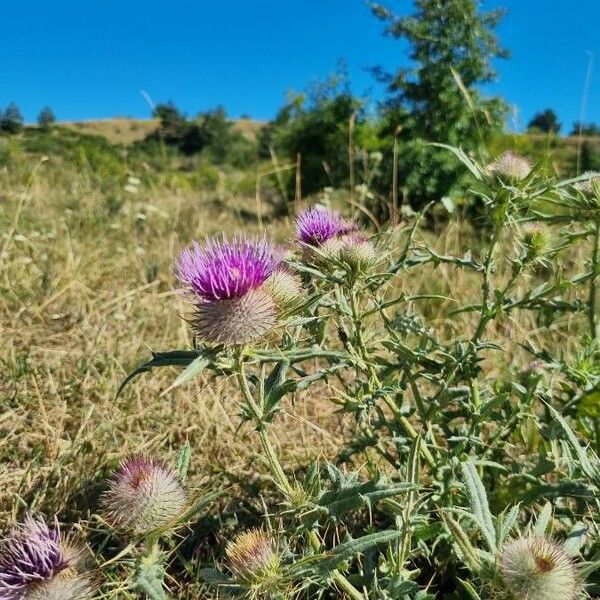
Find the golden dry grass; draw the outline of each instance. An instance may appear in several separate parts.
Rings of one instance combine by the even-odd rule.
[[[86,178],[70,172],[58,186],[42,165],[26,186],[13,179],[7,171],[0,174],[3,192],[0,213],[2,228],[0,264],[0,358],[2,369],[0,384],[0,526],[27,507],[73,520],[90,517],[97,508],[97,497],[107,470],[130,452],[158,452],[171,460],[185,441],[192,445],[191,485],[209,488],[211,480],[233,485],[240,477],[266,477],[251,430],[238,430],[236,396],[228,382],[204,378],[161,396],[175,375],[171,368],[142,375],[117,399],[116,392],[125,375],[152,351],[189,347],[191,340],[183,316],[187,306],[174,290],[173,261],[182,247],[203,234],[237,230],[257,232],[257,225],[240,218],[240,205],[251,211],[255,200],[219,198],[205,192],[144,191],[127,197],[121,206],[115,210],[102,192]],[[325,386],[289,406],[276,424],[277,443],[287,465],[293,468],[321,455],[333,457],[342,445],[342,435],[348,426],[335,412],[336,406],[328,400],[334,391]],[[437,293],[448,298],[418,303],[404,308],[422,312],[425,323],[450,339],[463,336],[474,317],[448,318],[448,310],[478,299],[480,282],[476,274],[444,265],[403,272],[394,286],[412,294]],[[530,314],[516,314],[494,326],[489,337],[506,345],[506,352],[491,356],[487,366],[490,378],[530,359],[517,342],[546,340],[567,350],[583,317],[568,317],[544,332]],[[477,237],[468,226],[453,223],[438,232],[420,232],[417,239],[426,240],[441,254],[463,254]],[[291,223],[285,219],[269,224],[268,234],[282,241],[291,236]],[[586,248],[578,248],[564,267],[581,269]],[[500,253],[507,253],[514,241],[508,238]],[[542,282],[547,275],[541,273],[531,278]]]

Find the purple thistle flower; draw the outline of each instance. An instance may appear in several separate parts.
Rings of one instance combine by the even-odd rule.
[[[265,239],[247,239],[243,237],[235,237],[230,241],[224,237],[220,239],[207,239],[202,247],[198,242],[183,251],[177,264],[178,276],[181,282],[186,285],[206,302],[242,297],[251,290],[260,287],[280,264],[281,257],[273,245]]]
[[[338,212],[329,210],[318,206],[304,210],[296,219],[296,229],[298,237],[301,242],[313,246],[320,246],[332,238],[348,233],[356,229],[356,225],[349,221],[343,219]]]
[[[55,575],[69,566],[61,542],[61,534],[56,519],[53,528],[49,528],[45,522],[39,518],[34,518],[28,515],[22,523],[15,526],[8,536],[3,539],[0,549],[0,600],[19,600],[24,597],[29,587],[52,579]]]

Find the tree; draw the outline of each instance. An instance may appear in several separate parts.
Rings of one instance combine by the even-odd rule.
[[[446,152],[428,145],[431,141],[460,146],[467,151],[476,149],[489,138],[494,130],[501,128],[505,109],[504,104],[499,98],[484,99],[478,89],[479,85],[493,80],[496,75],[491,62],[495,58],[506,58],[509,54],[500,47],[494,30],[504,14],[499,10],[479,12],[477,0],[414,0],[415,12],[409,16],[398,17],[382,5],[370,3],[373,13],[387,24],[386,35],[408,43],[410,64],[390,74],[379,68],[373,69],[377,78],[387,84],[388,97],[383,106],[383,115],[388,136],[390,155],[394,136],[398,135],[398,163],[400,184],[407,186],[413,204],[420,205],[430,199],[439,199],[455,188],[464,171],[462,166]],[[391,184],[391,173],[386,182]]]
[[[362,122],[362,104],[351,93],[344,73],[338,73],[323,83],[315,85],[305,94],[293,95],[274,120],[261,131],[258,138],[259,155],[265,158],[270,156],[270,149],[273,148],[291,162],[295,162],[300,154],[301,166],[301,189],[303,194],[315,193],[329,186],[335,187],[349,185],[349,129],[351,118],[355,123],[355,129],[359,129]],[[288,193],[292,195],[296,182],[293,176],[288,179]]]
[[[548,108],[535,114],[528,124],[528,130],[546,133],[552,133],[556,134],[560,131],[561,127],[558,117],[554,110]]]
[[[0,130],[12,134],[17,133],[22,129],[23,123],[23,117],[17,105],[12,101],[5,110],[0,112]]]
[[[47,106],[42,109],[37,118],[37,122],[41,128],[45,129],[49,128],[53,124],[54,124],[56,120],[55,115],[53,111],[50,107]]]
[[[585,136],[600,136],[600,125],[593,123],[587,123],[574,122],[571,131],[569,135],[572,136],[582,135]]]

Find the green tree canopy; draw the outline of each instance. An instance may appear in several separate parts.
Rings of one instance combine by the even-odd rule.
[[[544,133],[557,133],[560,131],[561,127],[558,117],[555,111],[549,108],[535,114],[528,124],[528,130],[536,131]]]
[[[445,152],[428,146],[428,142],[438,142],[460,146],[467,150],[474,150],[503,124],[504,103],[498,98],[483,99],[478,87],[494,79],[493,59],[508,57],[507,52],[501,48],[493,31],[504,14],[499,10],[481,12],[477,0],[414,0],[415,13],[407,16],[397,16],[390,10],[380,4],[371,3],[372,12],[386,24],[386,35],[409,45],[409,64],[389,74],[379,68],[373,69],[379,80],[387,84],[388,96],[383,106],[386,128],[391,137],[399,132],[399,183],[408,187],[412,202],[417,205],[431,199],[437,199],[449,193],[456,185],[463,171],[462,167]]]
[[[37,121],[40,127],[47,128],[54,123],[55,123],[56,119],[55,115],[51,107],[45,106],[40,112],[37,118]]]
[[[5,110],[0,112],[0,130],[9,133],[16,133],[20,131],[23,125],[24,120],[21,112],[17,105],[12,101]]]

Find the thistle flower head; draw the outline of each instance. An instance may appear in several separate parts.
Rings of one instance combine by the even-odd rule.
[[[525,179],[531,172],[531,166],[528,160],[510,151],[506,151],[488,165],[487,170],[493,175],[513,181],[520,181]]]
[[[196,306],[193,321],[194,330],[199,337],[207,342],[229,346],[241,345],[254,342],[265,336],[276,324],[278,311],[275,300],[267,289],[260,288],[250,290],[245,295],[211,302],[199,302]]]
[[[312,246],[321,246],[326,242],[331,239],[348,232],[353,231],[356,227],[351,221],[344,220],[338,212],[329,210],[321,207],[313,207],[303,211],[296,219],[296,229],[299,240],[305,244]]]
[[[241,580],[250,583],[257,583],[267,579],[278,570],[280,559],[274,549],[274,542],[267,533],[259,529],[253,529],[239,535],[227,545],[225,553],[228,560],[228,565],[233,574]]]
[[[77,557],[65,547],[56,519],[52,529],[40,518],[27,516],[23,523],[16,525],[2,541],[0,547],[0,600],[42,600],[85,600],[91,596],[91,583],[87,577],[79,575],[76,567]],[[61,588],[61,595],[52,595],[54,590]]]
[[[183,251],[177,264],[178,277],[182,283],[203,300],[212,301],[242,297],[250,291],[261,286],[281,262],[281,258],[273,245],[265,239],[247,239],[243,237],[235,237],[231,240],[223,239],[207,239],[203,245],[196,243]]]
[[[533,257],[541,255],[545,249],[548,241],[547,231],[541,223],[528,222],[523,226],[522,233],[522,240],[529,254]]]
[[[110,483],[108,490],[102,498],[109,522],[116,528],[138,534],[147,533],[173,523],[184,511],[187,505],[187,494],[176,473],[161,461],[150,457],[140,456],[132,456],[124,460]]]
[[[500,573],[504,586],[514,600],[575,600],[579,595],[581,589],[574,563],[561,546],[549,539],[541,536],[530,536],[516,539],[507,543],[501,550],[499,560]]]
[[[300,302],[302,295],[302,287],[298,278],[286,269],[278,268],[265,283],[263,288],[272,298],[279,313],[284,313],[296,307]]]

